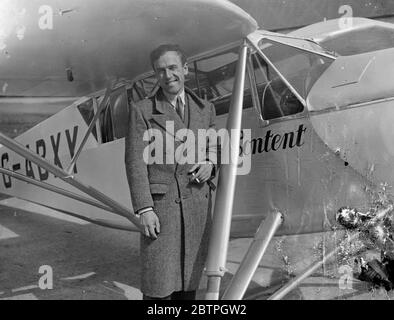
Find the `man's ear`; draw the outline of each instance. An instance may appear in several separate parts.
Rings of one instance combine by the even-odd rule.
[[[184,69],[184,74],[187,75],[188,75],[189,70],[188,69],[188,63],[186,62],[183,67]]]

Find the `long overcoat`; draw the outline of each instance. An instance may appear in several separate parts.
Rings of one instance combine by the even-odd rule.
[[[216,163],[216,139],[207,139],[206,145],[198,141],[198,129],[215,129],[215,110],[212,104],[199,98],[190,90],[185,87],[185,122],[179,117],[160,89],[152,96],[130,107],[129,131],[126,138],[125,159],[126,169],[134,212],[152,206],[159,218],[161,229],[158,239],[153,240],[141,234],[140,243],[141,271],[141,291],[146,295],[154,297],[165,297],[176,291],[189,291],[198,289],[206,258],[211,221],[211,190],[207,183],[202,184],[192,183],[188,172],[197,160],[198,148],[206,153],[206,158]],[[181,159],[179,154],[187,155],[187,161]],[[195,153],[194,161],[191,161],[193,146]],[[185,131],[188,128],[188,135],[177,134]],[[161,157],[164,163],[159,163]]]

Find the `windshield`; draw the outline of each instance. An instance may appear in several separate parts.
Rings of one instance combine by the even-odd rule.
[[[322,74],[330,65],[334,61],[334,57],[329,57],[323,50],[323,49],[313,42],[304,40],[292,39],[285,39],[286,44],[271,39],[265,38],[260,41],[259,46],[265,56],[298,93],[305,100],[313,85]],[[290,45],[297,45],[297,48]]]
[[[392,27],[380,26],[371,26],[371,27],[352,30],[347,32],[339,33],[337,36],[329,37],[321,42],[324,46],[334,50],[341,55],[346,56],[360,54],[373,51],[388,49],[394,47],[394,30]]]

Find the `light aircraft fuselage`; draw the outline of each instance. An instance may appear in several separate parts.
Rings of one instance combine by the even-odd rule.
[[[250,173],[237,176],[231,236],[236,237],[253,235],[258,225],[271,212],[278,209],[284,216],[284,223],[277,234],[292,234],[323,231],[335,227],[335,213],[343,206],[352,206],[366,211],[380,201],[391,201],[389,187],[394,185],[393,163],[394,79],[393,45],[394,29],[391,25],[363,19],[355,19],[352,27],[345,30],[340,29],[336,20],[305,27],[286,36],[257,30],[248,33],[245,39],[251,51],[248,83],[245,89],[242,129],[251,131],[250,139],[241,136],[240,155],[251,157]],[[83,149],[72,174],[127,207],[132,208],[124,166],[124,136],[127,129],[127,117],[128,99],[141,100],[156,86],[153,74],[149,72],[129,79],[112,91],[110,102],[99,118]],[[58,167],[65,168],[73,157],[105,93],[99,91],[81,98],[65,109],[15,139]],[[217,128],[225,128],[234,76],[233,67],[237,60],[239,41],[216,49],[211,49],[211,43],[207,44],[208,51],[195,56],[190,60],[191,75],[187,85],[202,97],[211,101],[217,106]],[[130,221],[106,211],[15,179],[3,174],[0,180],[0,192],[33,202],[74,212],[87,217],[112,219],[125,224]],[[68,190],[75,190],[52,174],[2,146],[0,150],[1,166],[35,179]],[[341,48],[347,45],[354,50],[341,53]],[[376,44],[360,41],[367,36]]]

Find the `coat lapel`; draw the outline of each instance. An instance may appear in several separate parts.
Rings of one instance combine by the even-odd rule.
[[[198,155],[205,152],[205,150],[199,150],[199,143],[198,139],[200,138],[198,134],[198,129],[206,129],[205,120],[204,105],[197,102],[196,98],[192,94],[188,94],[187,98],[188,102],[188,125],[189,133],[194,135],[194,162],[204,159],[198,159]],[[191,143],[193,140],[189,140],[189,143]],[[189,148],[191,147],[188,143]]]
[[[194,132],[197,137],[198,129],[204,128],[203,127],[203,110],[201,106],[197,104],[193,98],[189,95],[188,98],[188,107],[189,119],[188,128]]]
[[[159,91],[155,98],[155,103],[154,110],[152,113],[152,120],[158,124],[163,130],[173,136],[174,136],[178,130],[187,128],[183,122],[177,114],[173,107],[165,98]],[[173,125],[169,126],[167,124],[168,121],[172,121]],[[173,127],[173,133],[171,127]]]

